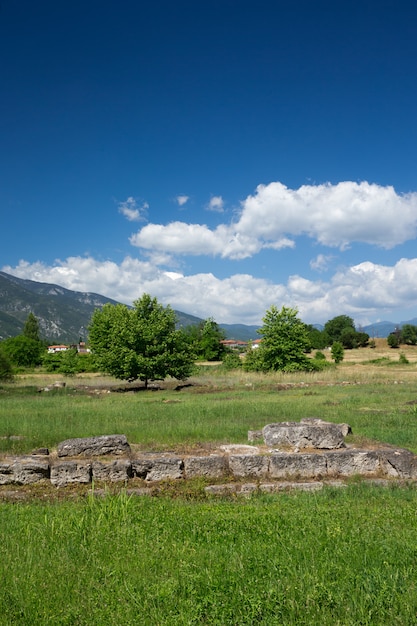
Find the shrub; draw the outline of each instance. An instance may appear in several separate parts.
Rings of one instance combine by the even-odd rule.
[[[227,370],[237,369],[241,367],[242,367],[242,361],[238,354],[234,352],[227,354],[223,360],[222,365],[223,368]]]
[[[334,342],[331,349],[331,353],[332,357],[336,364],[337,364],[343,361],[344,355],[344,350],[343,346],[340,342],[336,341],[337,342]]]

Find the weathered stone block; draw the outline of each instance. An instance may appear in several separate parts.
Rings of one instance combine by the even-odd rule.
[[[93,461],[92,466],[92,480],[105,481],[113,482],[126,481],[133,476],[131,461],[125,459],[121,459],[110,462]]]
[[[184,472],[186,478],[199,477],[199,476],[206,477],[215,478],[224,476],[228,471],[228,467],[229,467],[227,458],[221,455],[213,455],[209,456],[201,456],[203,457],[195,456],[184,458]]]
[[[242,477],[248,477],[255,478],[267,476],[269,469],[269,457],[260,455],[249,455],[243,454],[241,455],[231,455],[229,458],[229,469],[233,476],[241,478]]]
[[[417,478],[417,456],[408,450],[400,449],[387,449],[378,451],[382,472],[390,477],[407,478]]]
[[[131,464],[133,477],[137,477],[140,478],[145,479],[147,475],[150,471],[154,461],[150,458],[142,457],[140,458],[132,459]]]
[[[0,464],[0,485],[12,484],[14,481],[13,461],[3,460]]]
[[[344,441],[344,432],[346,432],[346,425],[342,424],[334,424],[313,418],[309,418],[300,423],[294,422],[285,422],[266,425],[263,429],[263,435],[265,444],[272,447],[300,449],[337,449],[345,446]]]
[[[327,452],[325,456],[327,460],[327,472],[329,476],[347,476],[358,475],[367,476],[376,474],[380,469],[379,455],[374,451],[345,450],[338,452]]]
[[[58,457],[77,456],[82,456],[86,457],[93,456],[116,455],[126,454],[130,453],[130,448],[125,435],[107,435],[103,436],[69,439],[58,444],[57,452]]]
[[[154,459],[151,467],[146,476],[146,481],[173,480],[182,478],[183,476],[184,464],[182,459],[178,457],[159,457]]]
[[[91,463],[86,463],[75,461],[62,461],[51,466],[51,473],[50,478],[52,484],[59,487],[74,483],[89,483],[92,479],[92,467]]]
[[[50,478],[50,466],[48,461],[34,457],[21,457],[13,462],[13,468],[14,482],[17,484],[32,484]]]
[[[324,455],[320,454],[294,453],[280,453],[276,454],[272,454],[270,458],[269,473],[272,478],[306,477],[309,478],[320,478],[326,475],[327,471],[326,459]]]

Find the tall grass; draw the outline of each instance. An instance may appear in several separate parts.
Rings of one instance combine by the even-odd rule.
[[[277,421],[294,420],[312,416],[335,422],[346,422],[351,424],[356,440],[371,439],[409,448],[417,453],[417,417],[416,413],[417,387],[415,382],[376,382],[372,379],[365,382],[336,380],[325,382],[307,378],[271,376],[252,375],[249,379],[238,374],[226,376],[212,371],[211,377],[204,373],[191,386],[178,391],[169,388],[155,392],[147,391],[124,393],[93,393],[96,387],[78,388],[78,380],[70,381],[65,389],[39,393],[36,386],[3,385],[0,391],[0,451],[18,453],[42,446],[53,448],[65,438],[118,433],[126,434],[130,443],[149,449],[158,449],[203,443],[247,442],[247,430],[262,428],[265,424]]]
[[[415,625],[417,617],[417,586],[416,499],[414,490],[400,489],[383,490],[363,485],[352,485],[344,490],[328,489],[317,494],[287,494],[253,497],[246,501],[192,501],[108,496],[103,500],[94,499],[50,505],[42,504],[0,505],[0,612],[2,625],[92,625],[135,624],[158,626],[210,624],[215,625],[356,625]]]
[[[338,490],[329,488],[317,493],[255,495],[247,499],[212,499],[201,490],[172,492],[176,497],[139,498],[122,495],[49,502],[42,501],[42,495],[27,503],[0,503],[0,625],[9,626],[139,624],[145,626],[239,625],[406,626],[417,623],[417,501],[414,487],[379,488],[359,483]],[[172,385],[158,392],[100,393],[109,379],[73,379],[64,390],[38,393],[39,380],[35,377],[0,387],[0,451],[25,453],[38,446],[52,447],[67,437],[125,432],[130,442],[151,450],[206,443],[245,442],[248,429],[257,429],[270,422],[314,416],[332,421],[351,423],[354,441],[378,440],[417,450],[417,393],[415,364],[407,367],[352,364],[317,375],[247,375],[240,372],[226,375],[221,369],[202,370],[191,386],[175,392]]]

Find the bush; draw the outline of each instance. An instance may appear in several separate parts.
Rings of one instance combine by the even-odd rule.
[[[332,357],[336,364],[337,364],[343,361],[344,355],[344,350],[343,346],[340,342],[336,341],[337,342],[334,342],[331,349],[331,353]]]
[[[10,361],[6,355],[0,349],[0,381],[7,381],[13,379],[13,372],[12,365]]]
[[[237,369],[242,367],[242,361],[238,354],[234,352],[227,354],[223,360],[222,365],[223,368],[227,370]]]

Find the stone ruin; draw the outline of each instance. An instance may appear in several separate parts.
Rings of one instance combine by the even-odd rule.
[[[0,485],[26,485],[47,481],[58,488],[77,483],[121,483],[135,493],[150,493],[149,486],[162,481],[173,481],[199,477],[215,480],[217,484],[206,487],[206,491],[213,494],[235,492],[244,494],[256,491],[277,491],[289,488],[318,489],[327,484],[342,484],[347,477],[357,476],[386,484],[394,479],[417,481],[417,456],[407,450],[386,446],[364,449],[345,444],[345,438],[351,431],[349,425],[331,423],[315,418],[306,418],[298,422],[269,423],[260,431],[248,431],[249,445],[230,444],[221,446],[211,454],[200,451],[187,455],[160,453],[133,452],[124,434],[72,439],[60,442],[55,453],[43,447],[26,456],[4,457],[0,459]],[[228,482],[222,485],[217,483],[227,478]]]

